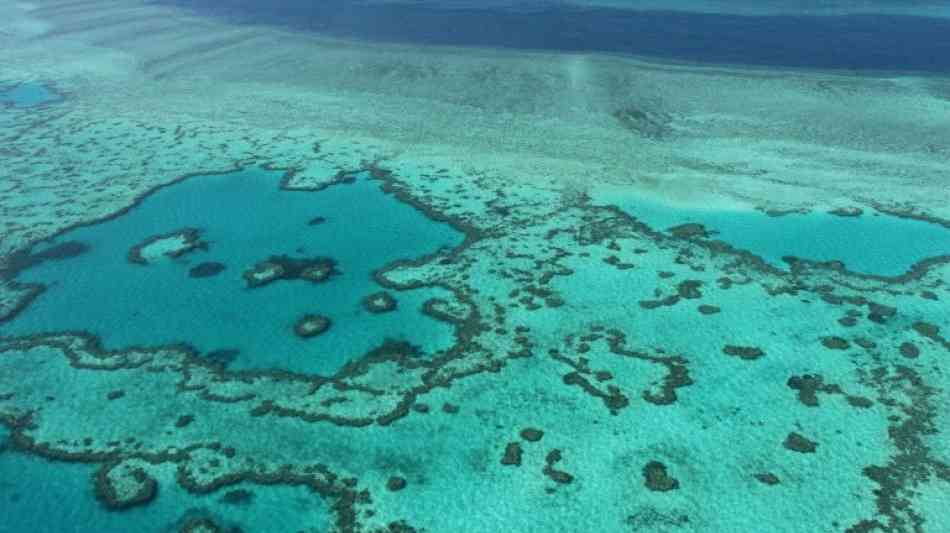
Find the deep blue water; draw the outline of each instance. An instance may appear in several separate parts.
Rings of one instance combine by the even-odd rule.
[[[900,71],[950,72],[950,19],[891,15],[795,16],[751,16],[673,11],[645,11],[564,5],[531,9],[448,9],[413,3],[357,3],[347,0],[269,2],[261,0],[154,0],[241,22],[278,25],[332,36],[386,42],[583,52],[590,51],[642,55],[677,61],[832,69],[870,69]]]
[[[377,183],[362,178],[352,185],[340,185],[318,192],[286,191],[277,188],[281,172],[251,170],[225,175],[199,176],[157,191],[128,213],[113,220],[69,231],[51,244],[78,241],[89,246],[88,251],[76,257],[43,263],[19,275],[19,281],[45,283],[49,288],[16,318],[0,327],[0,335],[16,335],[69,330],[85,330],[100,335],[107,348],[187,342],[202,351],[240,350],[231,368],[274,368],[327,375],[388,339],[410,341],[429,353],[454,344],[453,327],[420,313],[426,299],[446,294],[438,290],[390,291],[399,304],[396,311],[375,315],[362,308],[361,299],[384,288],[373,281],[372,272],[395,260],[416,257],[460,244],[464,237],[449,226],[429,220],[413,208],[382,193]],[[331,257],[337,261],[340,274],[319,285],[301,280],[283,280],[248,290],[241,273],[272,255],[286,255],[296,258]],[[199,228],[210,249],[148,265],[132,264],[125,258],[130,248],[148,238],[186,227]],[[333,327],[318,337],[303,339],[293,334],[294,323],[307,313],[329,316]],[[227,266],[224,271],[212,277],[190,278],[189,269],[204,262],[220,262]],[[314,226],[308,223],[318,215],[327,221]]]

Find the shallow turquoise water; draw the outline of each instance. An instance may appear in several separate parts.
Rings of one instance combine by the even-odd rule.
[[[7,88],[0,84],[0,105],[11,104],[15,107],[22,108],[58,101],[61,97],[52,91],[44,84],[37,82],[28,82],[16,85],[11,88]]]
[[[684,223],[701,223],[709,230],[719,232],[711,237],[727,242],[735,247],[752,252],[775,266],[783,268],[787,266],[781,257],[788,256],[814,260],[840,260],[850,270],[866,274],[893,276],[902,275],[915,263],[926,258],[950,254],[950,230],[931,223],[868,212],[858,217],[844,217],[822,212],[803,214],[794,213],[774,218],[759,211],[735,211],[673,208],[643,199],[616,203],[619,208],[658,230],[665,230]]]
[[[85,329],[101,336],[107,348],[187,341],[203,352],[226,349],[241,350],[231,368],[276,368],[309,373],[330,373],[389,338],[410,341],[430,353],[454,342],[452,326],[421,314],[424,300],[445,294],[437,288],[391,293],[398,301],[398,311],[375,315],[361,308],[361,298],[383,289],[372,278],[372,272],[397,259],[413,258],[461,243],[463,236],[447,225],[432,222],[416,210],[382,193],[377,184],[364,177],[351,185],[336,186],[320,192],[285,191],[278,188],[280,173],[251,170],[228,175],[200,176],[154,193],[130,212],[114,220],[68,232],[51,244],[77,240],[91,246],[85,254],[66,260],[48,261],[20,275],[19,280],[46,283],[49,288],[20,315],[1,329],[4,335]],[[294,257],[331,256],[342,273],[321,284],[282,280],[254,289],[246,289],[241,274],[258,262],[282,253]],[[180,258],[143,266],[127,262],[128,249],[150,237],[185,227],[201,228],[210,249],[195,251]],[[314,313],[329,317],[334,325],[321,336],[303,340],[294,334],[293,325],[302,315]],[[224,263],[227,268],[215,277],[189,278],[188,269],[207,260]],[[328,219],[320,225],[307,224],[317,215]]]
[[[109,511],[94,498],[93,477],[97,467],[92,465],[48,461],[36,456],[19,453],[7,448],[0,452],[0,507],[3,511],[3,518],[0,522],[0,533],[17,533],[25,531],[36,533],[60,533],[89,531],[92,523],[97,533],[127,533],[131,531],[177,532],[183,517],[209,517],[228,527],[238,527],[245,531],[265,531],[275,528],[282,531],[299,531],[312,526],[318,531],[328,530],[330,522],[328,508],[320,497],[305,487],[237,484],[207,495],[192,495],[170,480],[161,484],[158,497],[151,504],[120,512]],[[236,489],[246,490],[254,494],[248,502],[236,504],[222,501],[223,494]],[[9,433],[6,427],[0,426],[0,443],[5,443]]]

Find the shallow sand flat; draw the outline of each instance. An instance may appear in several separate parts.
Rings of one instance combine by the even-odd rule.
[[[260,164],[294,172],[284,184],[291,189],[335,187],[338,172],[365,169],[397,200],[466,236],[457,248],[386,265],[374,278],[397,298],[420,286],[445,291],[455,345],[423,361],[390,344],[328,377],[276,371],[227,371],[181,346],[105,350],[86,334],[39,331],[27,337],[0,339],[0,415],[18,449],[55,459],[93,464],[100,489],[143,486],[176,484],[191,492],[216,494],[232,483],[302,485],[321,495],[337,531],[578,531],[751,531],[766,522],[781,531],[808,533],[880,526],[897,532],[950,530],[944,498],[950,481],[946,374],[941,367],[950,348],[947,259],[923,261],[896,278],[859,275],[832,263],[798,262],[783,270],[722,242],[659,231],[610,206],[604,197],[648,198],[662,206],[782,210],[857,207],[944,223],[950,218],[948,154],[939,134],[950,127],[950,90],[945,79],[660,65],[630,58],[348,44],[263,28],[229,26],[189,15],[180,27],[174,10],[125,2],[41,2],[34,11],[0,0],[13,14],[0,23],[0,79],[44,80],[65,97],[53,106],[0,110],[0,204],[4,277],[0,313],[19,305],[36,289],[13,284],[34,256],[16,252],[75,225],[118,215],[156,187]],[[137,39],[120,20],[129,21],[147,37]],[[69,23],[69,35],[44,37]]]

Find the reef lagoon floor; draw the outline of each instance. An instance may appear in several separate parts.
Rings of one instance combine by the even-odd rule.
[[[0,532],[126,531],[423,532],[950,532],[950,376],[950,82],[940,41],[927,45],[924,29],[946,25],[947,10],[884,2],[796,12],[766,3],[677,2],[675,11],[630,11],[610,0],[584,6],[562,3],[504,4],[361,2],[329,30],[310,24],[330,12],[289,2],[266,19],[243,3],[0,0],[0,368]],[[798,21],[816,32],[855,23],[847,39],[913,18],[922,55],[906,63],[885,45],[807,61],[810,44],[744,59],[723,45],[702,55],[701,39],[743,30],[752,15],[790,32]],[[708,29],[667,48],[654,33],[623,42],[584,37],[611,17]],[[525,15],[560,29],[555,36],[467,31],[454,35],[415,25],[374,27],[380,20],[431,21],[440,15],[457,26],[472,17],[491,27],[516,27]],[[564,33],[559,21],[578,12],[589,17],[577,34]]]

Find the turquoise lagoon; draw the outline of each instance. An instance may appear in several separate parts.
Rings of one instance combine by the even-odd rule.
[[[185,519],[209,517],[233,531],[303,531],[313,527],[317,531],[328,531],[331,522],[328,508],[319,495],[304,487],[237,484],[206,495],[190,494],[172,480],[163,481],[157,498],[148,505],[133,508],[120,513],[108,510],[95,499],[93,477],[97,466],[77,463],[51,462],[37,456],[20,453],[9,446],[7,428],[0,425],[0,506],[3,510],[3,518],[0,522],[0,533],[61,533],[90,531],[89,524],[95,524],[96,533],[127,533],[131,531],[177,532]]]
[[[15,84],[11,86],[0,82],[0,106],[7,105],[11,105],[17,108],[25,108],[48,103],[52,103],[61,99],[61,96],[54,92],[45,84],[38,82],[28,82]]]
[[[463,236],[446,224],[433,222],[411,207],[383,193],[376,182],[361,174],[354,184],[334,186],[319,192],[282,190],[279,186],[280,172],[253,169],[229,174],[198,176],[156,191],[128,213],[109,221],[69,231],[47,246],[77,241],[89,246],[87,252],[72,258],[42,263],[21,274],[17,281],[43,283],[48,288],[14,320],[0,327],[2,335],[24,335],[51,331],[84,330],[100,336],[106,348],[186,342],[203,352],[238,350],[230,368],[279,369],[307,373],[329,374],[388,339],[409,341],[429,354],[454,343],[453,326],[421,314],[425,300],[447,294],[440,289],[389,291],[398,301],[397,311],[375,315],[362,308],[361,299],[382,289],[371,274],[394,260],[417,257],[461,244]],[[341,273],[318,285],[301,280],[280,280],[248,290],[241,273],[275,254],[297,258],[332,257]],[[143,265],[128,262],[128,250],[150,237],[187,227],[198,228],[209,249],[193,251],[179,258]],[[333,326],[321,336],[304,339],[296,336],[292,326],[305,314],[327,315]],[[213,277],[190,278],[189,269],[203,262],[222,262],[226,269]],[[324,223],[309,224],[315,217],[324,217]]]
[[[793,212],[773,217],[761,211],[688,208],[667,206],[659,202],[643,198],[621,200],[602,198],[600,203],[610,203],[660,232],[682,224],[699,223],[712,233],[711,237],[759,256],[777,268],[788,268],[782,258],[787,256],[818,261],[839,260],[852,272],[882,276],[898,276],[907,272],[915,263],[928,258],[950,254],[950,229],[928,222],[882,214],[865,209],[861,216],[843,216],[817,211],[806,213]]]

